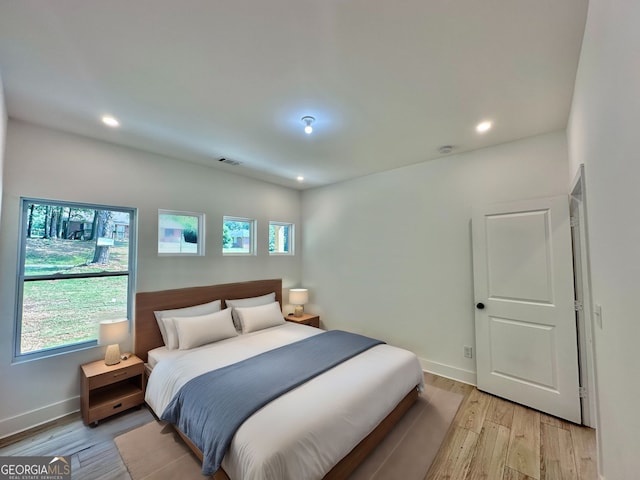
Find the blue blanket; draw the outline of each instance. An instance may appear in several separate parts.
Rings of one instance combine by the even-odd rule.
[[[161,419],[175,424],[203,453],[203,474],[210,475],[217,471],[236,431],[247,418],[271,401],[322,373],[372,347],[385,342],[344,331],[332,330],[258,355],[228,366],[201,375],[187,382],[174,397],[163,413]]]

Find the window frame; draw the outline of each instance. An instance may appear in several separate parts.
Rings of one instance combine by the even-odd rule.
[[[231,216],[223,215],[223,237],[224,235],[224,226],[227,221],[248,223],[250,224],[249,233],[250,238],[249,243],[249,252],[229,252],[225,251],[224,238],[222,244],[222,252],[223,256],[254,256],[257,254],[256,243],[257,221],[254,219],[242,217]]]
[[[287,252],[283,252],[271,251],[268,246],[269,256],[291,256],[295,255],[295,224],[290,222],[273,221],[269,221],[269,229],[268,234],[270,242],[271,230],[272,225],[285,227],[289,227],[288,230],[288,242],[289,248]]]
[[[158,256],[164,257],[167,256],[205,256],[205,213],[172,210],[164,209],[158,209]],[[197,244],[196,253],[188,252],[159,252],[160,244],[160,215],[170,215],[195,217],[198,221]]]
[[[78,202],[44,199],[32,197],[20,197],[19,208],[19,237],[16,291],[16,300],[14,318],[12,363],[19,363],[83,350],[98,346],[97,338],[90,340],[71,343],[60,346],[45,348],[36,351],[21,353],[22,327],[22,315],[24,295],[27,229],[28,205],[34,203],[41,205],[122,212],[129,214],[129,247],[127,272],[116,274],[112,272],[58,275],[39,279],[31,275],[27,281],[32,281],[81,278],[102,278],[110,276],[128,276],[127,295],[127,318],[129,322],[129,333],[131,333],[131,323],[135,293],[137,262],[137,208]]]

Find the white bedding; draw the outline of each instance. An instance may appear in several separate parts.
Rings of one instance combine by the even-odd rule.
[[[411,352],[387,345],[378,345],[347,361],[280,397],[251,416],[238,430],[221,465],[231,479],[280,480],[320,479],[380,423],[405,395],[416,385],[423,386],[423,376],[417,357]],[[196,376],[269,350],[323,332],[319,329],[287,322],[283,325],[235,337],[187,351],[174,351],[169,355],[161,355],[150,376],[145,399],[159,417],[180,387]]]
[[[161,360],[165,358],[170,358],[178,356],[185,352],[177,349],[170,350],[166,346],[162,346],[151,350],[148,353],[148,358],[147,363],[152,370],[157,363]]]

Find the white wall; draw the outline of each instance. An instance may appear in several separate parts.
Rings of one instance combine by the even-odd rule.
[[[8,122],[2,77],[0,73],[0,220],[1,218],[2,197],[3,185],[4,158],[7,121]]]
[[[608,480],[624,480],[638,477],[638,453],[640,449],[640,418],[637,405],[640,394],[638,347],[640,328],[637,298],[640,291],[640,223],[637,212],[640,204],[640,171],[638,133],[640,116],[640,3],[626,0],[590,0],[588,16],[568,130],[571,172],[571,178],[580,163],[585,163],[587,213],[591,260],[592,294],[594,303],[602,306],[602,328],[595,326],[596,371],[598,376],[600,423],[597,430],[600,453],[600,474]]]
[[[463,345],[475,345],[470,222],[473,205],[539,197],[566,194],[568,172],[565,132],[557,132],[495,147],[443,158],[326,187],[305,191],[302,195],[304,239],[303,285],[310,288],[312,305],[307,308],[321,313],[324,324],[332,328],[351,329],[381,338],[414,351],[423,361],[423,366],[434,372],[475,383],[475,360],[463,358]]]
[[[12,365],[11,359],[14,319],[16,266],[18,254],[19,200],[21,196],[134,207],[138,209],[139,240],[137,290],[144,291],[265,278],[282,278],[284,287],[299,285],[301,266],[300,257],[268,257],[268,220],[289,221],[300,226],[300,195],[298,191],[239,176],[218,170],[60,132],[9,119],[7,133],[2,222],[0,226],[0,388],[0,437],[79,408],[79,365],[100,358],[103,354],[99,347],[75,353]],[[160,208],[206,213],[206,257],[157,257],[157,213]],[[222,218],[224,214],[258,219],[258,255],[254,257],[222,257]]]

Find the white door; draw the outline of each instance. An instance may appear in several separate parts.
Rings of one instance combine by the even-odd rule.
[[[484,391],[577,423],[581,422],[576,324],[570,225],[568,198],[563,196],[500,204],[473,209],[473,257],[474,273],[477,380],[478,388]]]

